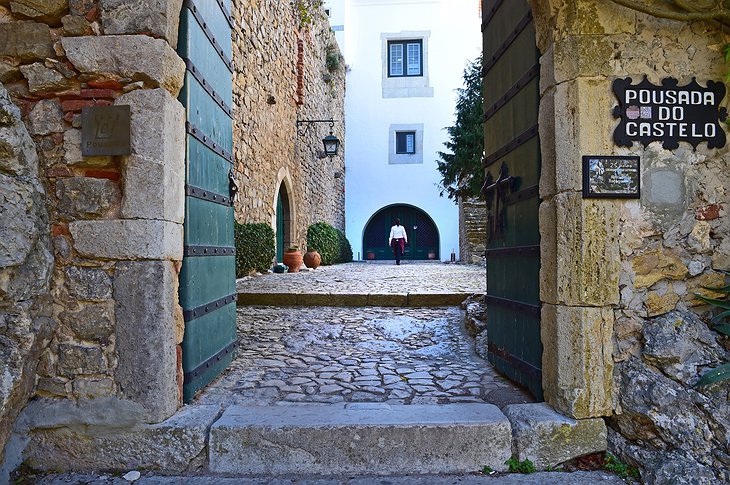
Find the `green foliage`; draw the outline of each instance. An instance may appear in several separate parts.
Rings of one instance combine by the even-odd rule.
[[[726,337],[730,337],[730,301],[726,300],[730,292],[730,283],[720,287],[705,287],[705,289],[721,293],[725,293],[724,299],[710,298],[700,295],[694,295],[700,300],[716,308],[723,310],[712,318],[711,323],[711,328]],[[725,363],[704,373],[695,385],[697,387],[704,387],[724,381],[730,380],[730,362]],[[730,272],[724,271],[726,278],[730,277]]]
[[[256,223],[240,224],[236,222],[234,225],[234,232],[236,251],[236,277],[239,278],[247,275],[254,270],[264,271],[269,269],[276,253],[275,248],[275,235],[273,230],[268,224],[262,223]]]
[[[491,474],[495,471],[490,467],[485,465],[482,471],[483,474]]]
[[[309,226],[307,233],[307,249],[318,251],[322,259],[321,264],[326,265],[348,262],[352,261],[352,247],[343,232],[324,222],[319,222]]]
[[[527,474],[534,473],[536,470],[534,465],[528,458],[522,461],[518,461],[517,458],[512,457],[505,462],[506,465],[508,465],[510,473],[520,473]]]
[[[639,479],[640,475],[638,468],[634,466],[628,465],[622,462],[616,457],[610,453],[606,453],[606,460],[603,468],[607,471],[614,473],[624,480],[627,480],[628,478]]]
[[[484,171],[482,167],[482,157],[484,149],[484,143],[482,119],[483,113],[481,71],[482,59],[481,56],[468,64],[464,72],[464,79],[465,87],[457,90],[456,117],[456,125],[446,128],[449,140],[444,143],[449,152],[438,152],[437,167],[441,175],[439,185],[441,197],[446,193],[449,199],[455,200],[460,196],[479,196],[484,182]]]
[[[327,47],[326,52],[325,63],[327,70],[331,73],[338,71],[343,60],[344,60],[338,49],[336,45],[331,45]]]
[[[317,11],[322,5],[322,0],[293,0],[291,3],[295,11],[299,18],[301,27],[305,27],[313,22]]]

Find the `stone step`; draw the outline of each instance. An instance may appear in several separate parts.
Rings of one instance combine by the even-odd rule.
[[[512,456],[512,434],[509,420],[496,406],[488,404],[392,405],[377,403],[351,403],[333,405],[303,404],[270,407],[236,406],[229,407],[211,429],[209,444],[209,466],[211,472],[234,475],[266,475],[415,474],[464,473],[480,471],[486,466],[498,471],[506,470],[505,462]]]
[[[305,293],[283,292],[239,292],[237,298],[237,306],[244,306],[258,305],[265,306],[325,306],[348,307],[378,306],[391,307],[423,307],[446,306],[457,306],[475,293],[458,292],[454,293],[360,293]]]

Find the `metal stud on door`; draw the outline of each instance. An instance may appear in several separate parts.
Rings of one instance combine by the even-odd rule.
[[[182,351],[184,377],[183,398],[187,402],[229,365],[233,357],[236,341],[235,300],[235,249],[233,233],[233,201],[237,190],[232,175],[232,84],[230,0],[185,0],[181,15],[178,51],[186,65],[185,83],[179,98],[186,109],[186,204],[184,240],[185,252],[180,277],[180,297],[185,323],[185,330]]]
[[[542,399],[542,346],[540,336],[540,302],[539,295],[540,241],[538,221],[539,198],[540,150],[538,135],[539,79],[539,53],[536,47],[534,25],[529,4],[526,0],[484,0],[483,7],[484,56],[483,61],[485,156],[484,165],[486,182],[483,191],[488,207],[487,270],[487,293],[488,357],[498,370],[525,387],[538,399]]]

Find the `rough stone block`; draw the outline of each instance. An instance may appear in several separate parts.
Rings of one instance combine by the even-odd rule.
[[[78,399],[92,399],[102,397],[111,396],[114,391],[114,384],[112,378],[75,378],[72,383],[72,388],[74,396]]]
[[[161,39],[155,39],[146,35],[109,35],[105,36],[66,37],[62,39],[62,45],[70,62],[81,72],[109,78],[130,78],[136,81],[142,80],[168,90],[173,96],[177,96],[183,84],[185,67],[184,63],[169,44]]]
[[[185,197],[184,158],[169,160],[169,163],[163,163],[145,157],[131,156],[124,159],[123,169],[125,185],[125,193],[121,208],[121,216],[125,218],[159,219],[182,224],[184,219]],[[184,140],[179,146],[184,149]]]
[[[600,418],[577,420],[563,416],[544,403],[534,404],[517,404],[506,406],[504,412],[510,421],[518,460],[522,461],[528,459],[534,463],[537,469],[543,469],[560,464],[577,457],[607,450],[607,430],[604,420]]]
[[[150,34],[156,37],[166,39],[173,47],[177,46],[178,29],[182,0],[136,0],[132,1],[126,0],[100,0],[102,23],[106,35],[123,34]]]
[[[237,297],[237,306],[257,305],[272,306],[293,306],[298,304],[298,295],[295,293],[239,293]]]
[[[8,94],[4,87],[0,86],[0,171],[4,175],[21,175],[35,178],[38,174],[38,157],[34,143],[21,119],[20,109],[12,103]],[[41,184],[36,184],[35,192],[43,192]],[[33,183],[27,182],[27,186],[32,187]]]
[[[140,404],[146,409],[148,422],[159,422],[171,416],[177,409],[179,402],[177,375],[176,330],[178,321],[182,319],[182,311],[178,302],[178,275],[173,262],[166,261],[143,261],[117,263],[114,284],[116,340],[118,360],[116,379],[122,394],[127,398]]]
[[[337,404],[327,405],[298,404],[294,406],[249,407],[231,405],[211,429],[209,451],[210,469],[215,473],[248,474],[319,474],[372,473],[377,463],[377,473],[384,474],[473,472],[487,466],[499,471],[505,470],[505,462],[511,455],[511,430],[509,422],[496,406],[485,404],[471,404],[390,406],[383,404]]]
[[[121,198],[121,192],[118,184],[112,180],[83,177],[59,178],[56,183],[56,194],[58,198],[58,210],[60,215],[73,219],[78,219],[108,215],[111,210],[118,206]]]
[[[29,87],[29,91],[34,94],[41,94],[50,92],[61,91],[67,89],[71,86],[71,82],[55,69],[49,69],[43,63],[38,62],[33,64],[20,66],[20,71],[27,80]]]
[[[632,261],[632,266],[635,273],[634,284],[635,288],[646,288],[663,279],[680,280],[684,279],[687,275],[688,269],[681,259],[669,250],[658,249],[654,249],[645,252],[635,257]]]
[[[75,377],[76,375],[105,373],[108,368],[102,349],[98,346],[85,345],[79,344],[59,344],[59,351],[58,371],[61,376],[68,377]]]
[[[69,229],[75,242],[75,248],[82,256],[95,258],[128,260],[133,259],[174,260],[178,261],[182,259],[183,251],[183,226],[172,222],[152,220],[95,220],[93,221],[74,221],[69,224]]]
[[[112,295],[112,280],[108,273],[101,269],[71,266],[66,269],[66,286],[70,295],[84,301],[92,301],[99,302],[108,300]]]
[[[111,166],[114,160],[110,157],[84,157],[81,152],[81,129],[70,129],[64,132],[63,144],[65,152],[64,159],[67,164],[73,166],[94,167],[99,168]]]
[[[97,341],[102,342],[108,340],[114,330],[114,326],[111,313],[105,305],[99,304],[89,304],[79,311],[64,311],[59,316],[60,320],[72,330],[79,339],[90,341]]]
[[[15,266],[23,263],[31,252],[35,243],[39,236],[39,229],[33,218],[34,192],[32,187],[20,180],[0,174],[0,268]]]
[[[540,225],[543,242],[541,246],[541,283],[540,292],[541,300],[548,303],[575,306],[602,306],[610,304],[618,304],[620,297],[619,287],[620,265],[619,228],[620,202],[615,201],[583,199],[581,193],[566,191],[542,203],[540,210]]]
[[[68,5],[67,0],[10,0],[10,9],[15,14],[31,18],[35,20],[57,26],[60,21],[61,16],[67,11]]]
[[[185,152],[185,112],[180,102],[163,89],[136,90],[121,96],[115,101],[115,105],[130,105],[132,120],[132,131],[131,135],[132,149],[132,154],[166,164],[166,169],[176,173],[182,173],[181,164],[184,164]]]
[[[431,293],[424,293],[420,294],[410,293],[408,296],[408,306],[413,307],[453,306],[459,305],[471,295],[471,293],[445,293],[441,294]]]
[[[103,397],[88,400],[51,402],[47,400],[39,400],[32,403],[21,418],[28,432],[29,442],[24,455],[25,461],[31,468],[42,470],[75,470],[83,472],[91,472],[101,470],[128,471],[132,469],[145,469],[168,473],[183,473],[193,459],[205,449],[208,429],[220,413],[219,406],[187,406],[166,421],[152,425],[143,425],[139,423],[140,411],[132,402]]]
[[[63,118],[63,112],[58,102],[54,100],[41,100],[34,106],[29,115],[29,125],[28,129],[31,135],[46,135],[54,133],[61,133],[64,131]]]
[[[54,53],[51,38],[49,26],[41,23],[31,22],[7,22],[5,23],[0,23],[0,57],[16,58],[22,62],[28,62],[36,60],[43,60],[48,57],[54,57]]]
[[[542,308],[541,323],[541,340],[544,348],[551,350],[543,353],[543,387],[546,401],[560,412],[577,419],[605,416],[612,414],[613,383],[612,378],[613,369],[612,346],[614,311],[610,308],[578,307],[569,307],[544,304]]]

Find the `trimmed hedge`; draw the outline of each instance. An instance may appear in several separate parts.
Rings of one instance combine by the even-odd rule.
[[[319,222],[309,226],[307,232],[307,246],[308,250],[317,250],[322,258],[321,265],[330,265],[352,261],[352,250],[349,242],[343,233],[326,222]]]
[[[269,269],[276,254],[275,245],[275,234],[272,228],[268,224],[262,223],[253,223],[241,224],[234,222],[234,233],[236,249],[236,277],[240,278],[247,275],[253,270],[264,271]]]

